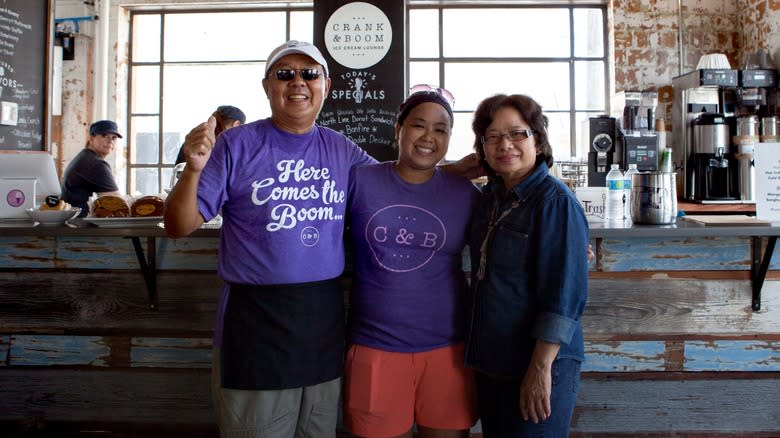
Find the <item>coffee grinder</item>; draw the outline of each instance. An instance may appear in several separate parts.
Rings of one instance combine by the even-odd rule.
[[[588,186],[595,187],[604,187],[606,184],[606,174],[610,171],[611,164],[620,162],[620,153],[617,142],[617,122],[615,118],[605,115],[589,118],[589,137],[590,139],[588,157]]]

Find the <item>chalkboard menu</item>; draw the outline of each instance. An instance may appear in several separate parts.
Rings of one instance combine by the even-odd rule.
[[[342,132],[379,161],[395,160],[398,156],[394,144],[394,130],[397,108],[405,97],[404,60],[404,30],[405,0],[372,0],[346,3],[342,0],[315,0],[314,5],[315,24],[314,31],[314,43],[322,52],[328,63],[331,80],[331,88],[317,123]]]
[[[0,150],[21,150],[38,151],[45,150],[48,142],[46,133],[48,123],[50,38],[53,31],[51,8],[51,0],[1,0],[0,5]]]

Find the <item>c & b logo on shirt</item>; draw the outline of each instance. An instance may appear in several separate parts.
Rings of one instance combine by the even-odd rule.
[[[320,233],[315,227],[307,226],[301,232],[301,241],[304,246],[309,247],[315,246],[318,242],[320,237]]]
[[[446,240],[446,232],[443,222],[430,211],[412,205],[392,205],[378,211],[368,220],[365,231],[365,237],[376,261],[385,269],[395,272],[406,272],[418,269],[428,263],[438,250],[442,248]]]

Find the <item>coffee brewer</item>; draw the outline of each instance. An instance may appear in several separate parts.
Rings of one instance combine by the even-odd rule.
[[[639,172],[653,172],[658,170],[659,161],[658,138],[655,128],[654,115],[658,100],[656,91],[625,91],[617,94],[616,99],[617,109],[622,103],[623,109],[623,115],[619,138],[619,142],[621,153],[621,168],[627,169],[630,164],[636,164]]]
[[[689,184],[689,189],[692,199],[700,201],[731,201],[740,199],[733,183],[736,161],[730,154],[730,146],[729,127],[724,115],[716,113],[703,113],[694,119],[693,124],[692,152],[689,157],[687,167],[687,177]]]
[[[755,168],[753,158],[753,152],[756,144],[760,141],[774,141],[776,124],[774,115],[776,110],[776,88],[778,81],[777,71],[765,69],[747,69],[739,71],[739,87],[735,90],[736,98],[735,116],[730,124],[731,142],[732,153],[738,161],[738,174],[733,179],[739,193],[739,199],[745,202],[755,202]]]
[[[674,157],[675,165],[683,169],[684,179],[679,186],[685,199],[705,203],[754,203],[754,177],[753,148],[765,130],[761,124],[766,117],[771,132],[773,116],[777,114],[777,70],[698,69],[689,73],[673,78],[674,96],[673,117],[674,121],[673,132]]]
[[[726,119],[733,111],[734,106],[733,91],[738,83],[737,69],[698,69],[689,73],[673,78],[674,100],[672,111],[673,121],[673,160],[679,180],[677,186],[679,191],[678,196],[690,201],[703,202],[733,202],[738,199],[732,182],[737,170],[738,164],[731,154],[729,136],[729,127]]]

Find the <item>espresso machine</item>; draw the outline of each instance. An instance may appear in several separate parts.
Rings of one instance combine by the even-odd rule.
[[[728,117],[732,116],[736,105],[735,91],[738,84],[738,71],[733,69],[698,69],[689,73],[673,78],[674,100],[672,111],[673,121],[673,161],[677,174],[678,197],[691,201],[705,203],[727,203],[740,202],[738,190],[734,184],[739,164],[730,147]]]

